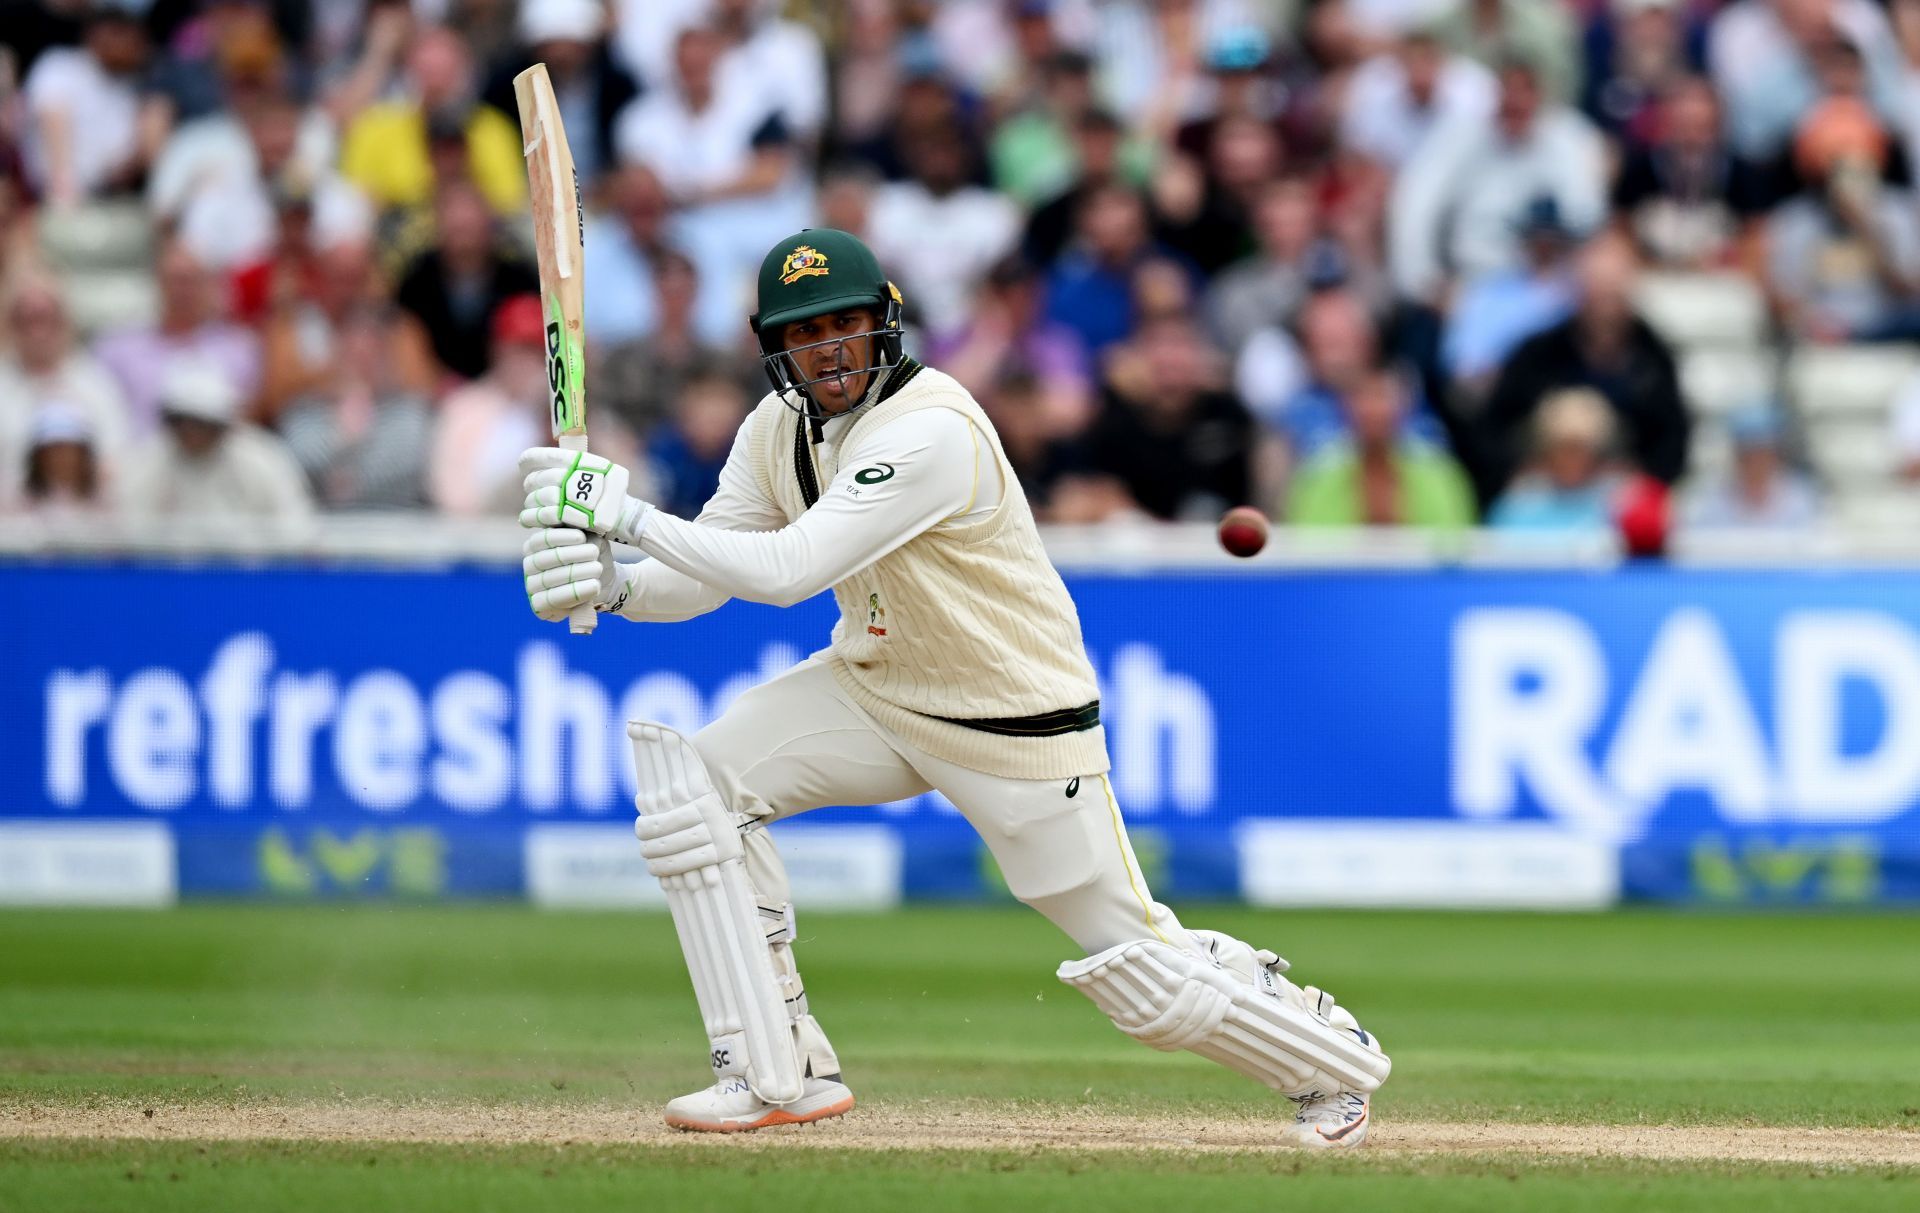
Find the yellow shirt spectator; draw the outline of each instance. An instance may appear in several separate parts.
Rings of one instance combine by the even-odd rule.
[[[435,184],[426,117],[414,103],[390,102],[371,106],[352,122],[345,137],[340,169],[383,210],[421,205],[429,201]],[[489,105],[476,105],[465,121],[467,167],[472,179],[497,215],[517,214],[525,207],[525,170],[517,124]]]

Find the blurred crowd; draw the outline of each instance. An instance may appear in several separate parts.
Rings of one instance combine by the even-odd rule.
[[[748,329],[754,268],[767,246],[800,226],[843,227],[870,242],[906,296],[911,351],[962,380],[985,405],[1044,520],[1205,519],[1247,503],[1288,524],[1573,531],[1608,527],[1625,493],[1674,491],[1674,511],[1700,526],[1794,528],[1819,521],[1827,487],[1776,392],[1758,391],[1723,418],[1730,457],[1705,471],[1689,456],[1700,426],[1675,349],[1636,304],[1645,276],[1706,273],[1752,284],[1773,340],[1793,347],[1920,338],[1920,0],[452,0],[0,0],[0,513],[307,516],[316,511],[426,509],[469,516],[514,508],[518,451],[546,438],[542,326],[511,77],[536,60],[549,65],[587,199],[588,396],[595,446],[643,471],[644,491],[676,513],[698,513],[743,416],[767,388]],[[1920,391],[1888,418],[1885,441],[1907,473],[1920,476]]]

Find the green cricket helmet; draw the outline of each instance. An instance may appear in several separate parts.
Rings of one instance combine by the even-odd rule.
[[[763,260],[758,275],[758,311],[749,319],[762,351],[763,368],[781,400],[810,418],[821,419],[827,414],[809,390],[816,383],[848,372],[837,372],[809,380],[792,355],[831,344],[865,339],[870,342],[872,379],[854,409],[875,401],[891,372],[903,362],[902,298],[897,288],[886,279],[873,252],[854,235],[834,228],[808,228],[776,244]],[[872,308],[879,327],[858,337],[832,338],[785,350],[780,335],[787,324],[856,307]]]

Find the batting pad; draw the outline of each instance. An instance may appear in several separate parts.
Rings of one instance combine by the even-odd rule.
[[[1090,957],[1060,965],[1058,978],[1084,992],[1122,1031],[1161,1051],[1188,1050],[1291,1096],[1315,1090],[1372,1092],[1387,1078],[1391,1062],[1353,1030],[1335,1027],[1285,994],[1262,991],[1240,975],[1166,942],[1144,940],[1116,946]],[[1288,993],[1299,990],[1290,983],[1281,983]]]
[[[638,780],[636,831],[650,871],[660,880],[683,948],[712,1049],[711,1064],[717,1077],[741,1075],[758,1098],[779,1105],[801,1097],[804,1083],[790,1018],[773,966],[732,814],[714,789],[699,754],[684,736],[657,723],[631,722],[627,731],[633,744]]]

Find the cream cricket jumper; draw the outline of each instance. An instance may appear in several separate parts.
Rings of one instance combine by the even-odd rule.
[[[732,596],[785,605],[831,585],[841,612],[829,647],[820,653],[850,697],[884,726],[935,757],[1006,778],[1047,779],[1102,773],[1108,766],[1103,728],[1087,724],[1098,693],[1073,602],[1043,550],[1030,509],[988,419],[962,386],[945,374],[923,367],[891,396],[827,427],[826,440],[810,442],[805,421],[770,394],[742,426],[717,493],[696,523],[651,513],[638,545],[658,561],[624,569],[631,586],[621,614],[634,619],[681,619],[713,609]],[[997,507],[974,509],[982,468],[1005,487]],[[810,470],[819,495],[810,508],[801,477]]]

